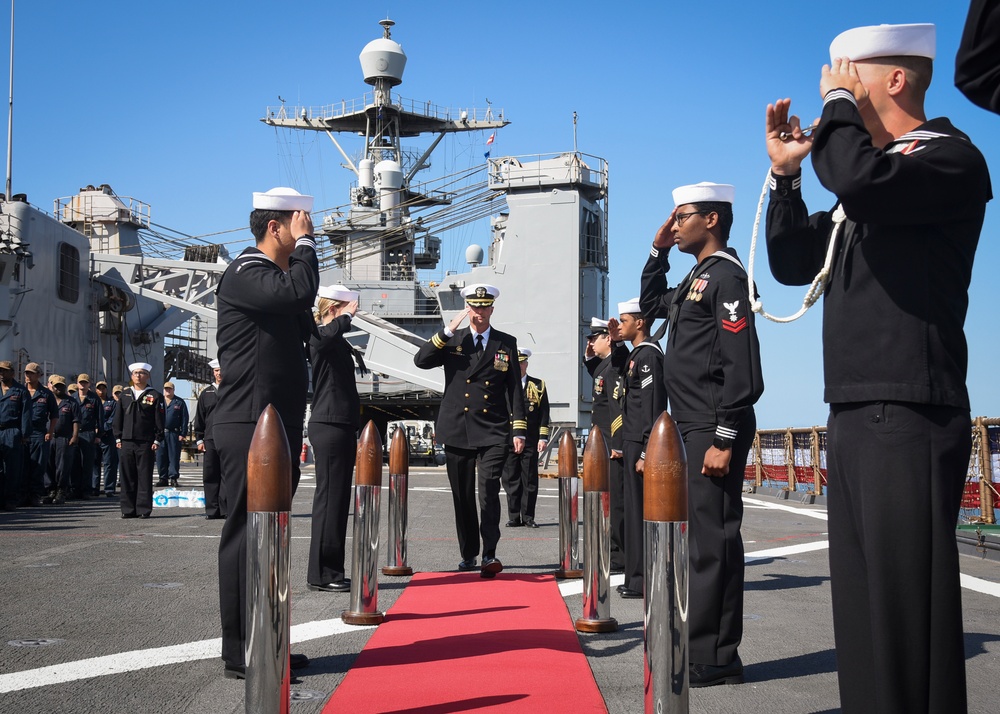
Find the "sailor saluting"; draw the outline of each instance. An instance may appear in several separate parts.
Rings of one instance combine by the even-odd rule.
[[[986,161],[969,139],[945,118],[925,119],[924,96],[930,82],[936,45],[933,24],[865,26],[839,34],[830,47],[831,64],[821,70],[822,118],[811,138],[804,136],[786,98],[766,107],[767,147],[771,163],[771,189],[767,220],[767,242],[771,271],[782,284],[806,285],[822,265],[831,228],[832,211],[809,215],[801,195],[800,165],[809,153],[818,179],[838,197],[846,218],[825,293],[823,330],[825,399],[830,405],[828,444],[830,561],[834,625],[843,712],[966,711],[966,694],[959,572],[954,532],[970,451],[970,409],[966,386],[967,348],[963,329],[974,257],[991,188]],[[922,557],[901,557],[898,539],[903,532],[920,534]]]

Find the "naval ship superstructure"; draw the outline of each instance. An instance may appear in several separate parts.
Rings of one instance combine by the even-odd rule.
[[[574,151],[543,155],[490,157],[463,170],[421,182],[416,179],[429,168],[431,155],[446,137],[469,132],[491,132],[491,138],[509,122],[493,108],[456,110],[401,98],[392,91],[401,84],[407,55],[391,37],[392,20],[382,20],[383,36],[368,43],[359,56],[365,81],[373,90],[359,100],[320,107],[270,107],[262,122],[293,131],[324,131],[355,176],[347,206],[315,211],[323,284],[344,283],[361,292],[360,309],[351,338],[373,372],[358,379],[365,415],[381,427],[392,419],[433,419],[443,386],[443,372],[416,370],[411,359],[420,344],[465,306],[459,291],[469,283],[491,283],[501,289],[493,322],[532,351],[530,371],[548,384],[553,425],[584,429],[589,426],[591,382],[579,359],[591,316],[608,314],[608,165],[603,159]],[[30,360],[42,363],[45,373],[71,377],[83,371],[112,383],[126,383],[128,363],[151,362],[155,377],[209,383],[208,361],[215,356],[215,288],[230,259],[225,246],[167,236],[152,222],[149,204],[117,194],[107,185],[83,187],[76,195],[55,200],[52,215],[15,196],[0,203],[0,355],[10,355],[19,373]],[[467,269],[441,272],[442,234],[461,225],[482,231],[486,248],[471,244],[465,251]],[[352,159],[336,135],[357,135],[365,140],[360,156]],[[401,142],[433,135],[428,145],[412,151]]]
[[[575,151],[543,155],[486,157],[485,165],[419,183],[418,174],[429,167],[431,154],[447,136],[465,132],[496,132],[508,124],[503,111],[472,109],[454,110],[402,98],[392,91],[402,83],[407,56],[391,35],[392,20],[382,20],[383,36],[368,43],[359,55],[364,81],[373,88],[362,99],[317,107],[268,107],[263,123],[292,130],[322,132],[328,136],[355,177],[347,206],[324,214],[319,232],[322,283],[343,283],[360,292],[360,311],[351,340],[363,351],[377,377],[358,381],[364,403],[382,412],[395,414],[397,418],[431,418],[443,385],[442,374],[414,369],[411,358],[419,345],[465,306],[459,291],[466,285],[483,282],[501,289],[493,319],[498,328],[513,334],[521,346],[531,349],[530,371],[548,384],[553,423],[574,427],[589,426],[590,380],[579,358],[591,316],[606,316],[608,299],[608,166],[605,160]],[[487,247],[471,244],[465,252],[467,271],[439,273],[442,242],[436,231],[469,224],[485,226]],[[337,138],[338,133],[364,137],[363,154],[354,159]],[[433,135],[428,147],[407,150],[401,140]]]

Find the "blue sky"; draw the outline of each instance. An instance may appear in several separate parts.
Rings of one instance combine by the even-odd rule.
[[[498,134],[493,155],[565,151],[573,148],[572,112],[579,113],[578,149],[610,161],[611,305],[634,296],[651,237],[671,208],[670,189],[703,180],[733,183],[737,189],[732,244],[746,260],[757,199],[769,164],[763,142],[765,104],[786,95],[806,123],[820,114],[819,75],[831,38],[848,27],[887,22],[935,22],[938,26],[938,57],[927,107],[929,116],[947,115],[976,142],[993,168],[1000,167],[1000,118],[971,106],[953,87],[954,57],[967,9],[965,3],[889,0],[876,3],[847,0],[833,5],[732,2],[671,3],[523,2],[484,4],[388,2],[373,4],[305,0],[286,4],[245,1],[142,3],[107,0],[102,3],[20,1],[16,9],[13,186],[50,212],[53,198],[72,195],[83,185],[109,183],[117,192],[150,203],[154,222],[188,234],[202,235],[246,226],[251,192],[287,184],[317,196],[317,206],[342,206],[351,177],[328,138],[280,133],[258,121],[280,95],[291,104],[320,105],[363,96],[365,89],[357,57],[364,44],[381,35],[377,22],[388,14],[409,61],[399,95],[448,107],[485,107],[487,99],[513,123]],[[791,326],[759,322],[766,387],[757,411],[761,428],[824,424],[819,307]],[[966,330],[970,349],[969,384],[974,415],[1000,416],[1000,381],[995,378],[998,241],[1000,212],[994,200],[988,210],[974,275]],[[435,173],[481,164],[486,135],[472,134],[448,140],[434,153]],[[756,277],[767,310],[782,315],[796,311],[805,289],[780,287],[770,278],[761,246]],[[486,241],[485,225],[466,227],[447,239],[441,271],[462,267],[465,244]],[[834,203],[806,166],[803,189],[813,211]],[[690,268],[688,256],[676,256],[674,281]],[[3,3],[1,33],[9,38],[9,5]],[[361,139],[343,137],[349,153],[360,149]],[[6,76],[8,47],[4,42],[1,62]]]

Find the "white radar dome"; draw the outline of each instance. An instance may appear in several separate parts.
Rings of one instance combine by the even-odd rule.
[[[382,188],[397,190],[401,188],[403,183],[403,172],[399,163],[392,160],[384,160],[377,163],[374,167],[374,172],[378,179]]]
[[[466,262],[470,265],[474,267],[482,264],[484,259],[484,251],[482,247],[476,244],[472,244],[467,247],[465,254]]]
[[[386,38],[379,38],[368,43],[362,51],[359,57],[365,82],[374,86],[378,80],[383,80],[390,86],[396,86],[402,83],[402,77],[406,62],[406,56],[401,46],[393,40]]]

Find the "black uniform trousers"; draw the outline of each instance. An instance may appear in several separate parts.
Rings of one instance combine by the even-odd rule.
[[[21,503],[21,485],[23,465],[24,449],[20,427],[0,428],[0,474],[3,482],[1,495],[4,505],[9,508],[16,508]]]
[[[955,531],[971,449],[970,412],[959,408],[892,402],[832,404],[828,425],[828,493],[831,587],[841,706],[843,712],[917,713],[967,711],[960,578]]]
[[[70,444],[70,437],[54,435],[50,442],[50,462],[47,485],[47,489],[51,491],[61,490],[66,494],[69,489],[70,481],[76,450],[76,444]]]
[[[678,423],[684,444],[688,464],[689,608],[688,620],[689,658],[691,663],[726,666],[737,656],[743,632],[744,549],[740,531],[743,515],[742,493],[746,460],[755,435],[756,422],[752,410],[744,420],[732,445],[729,473],[723,477],[711,477],[701,474],[705,454],[714,442],[716,424]]]
[[[72,491],[76,494],[88,496],[94,493],[96,486],[94,475],[94,465],[97,446],[94,442],[97,435],[92,432],[83,432],[78,435],[77,446],[79,457],[74,468],[73,476]]]
[[[624,553],[624,477],[623,458],[610,459],[609,476],[610,522],[610,568],[614,571],[624,571],[625,564]]]
[[[624,586],[639,592],[644,592],[644,531],[643,476],[635,471],[635,465],[643,451],[643,445],[637,442],[623,440],[623,506]]]
[[[27,499],[43,496],[46,488],[47,473],[49,461],[50,442],[45,440],[45,432],[35,432],[31,436],[25,449],[23,493]]]
[[[501,444],[469,449],[445,446],[447,474],[452,491],[460,553],[464,561],[476,558],[480,551],[479,546],[481,536],[483,557],[495,557],[496,549],[500,536],[499,520],[501,511],[499,497],[500,484],[508,453],[512,449],[510,441]],[[478,520],[476,493],[478,481]]]
[[[507,496],[509,520],[534,520],[538,488],[538,465],[539,455],[537,449],[537,444],[531,445],[526,444],[521,454],[517,454],[511,449],[504,467],[503,478],[503,486]]]
[[[147,515],[152,513],[152,498],[153,492],[152,477],[155,460],[155,455],[150,442],[128,440],[122,439],[119,453],[121,486],[120,491],[120,504],[122,513],[126,515]]]
[[[113,434],[107,431],[101,444],[104,490],[107,495],[113,495],[118,484],[119,466],[119,455]]]
[[[226,423],[213,425],[213,435],[220,458],[227,516],[222,529],[219,548],[219,570],[220,612],[222,628],[222,658],[229,666],[241,666],[245,664],[247,606],[246,597],[247,463],[247,459],[256,423]],[[292,491],[294,495],[300,476],[299,459],[293,457],[301,451],[302,438],[301,427],[295,426],[294,430],[285,429],[290,449],[292,472]]]
[[[221,465],[218,451],[215,445],[214,438],[207,438],[203,440],[204,451],[202,455],[203,485],[204,490],[206,515],[213,516],[225,516],[227,512],[222,491],[221,472]]]
[[[357,449],[356,431],[351,426],[344,424],[334,424],[312,421],[309,425],[309,437],[315,453],[316,485],[313,502],[311,535],[307,577],[307,582],[317,586],[343,580],[345,576],[346,537],[351,500],[351,488]]]

